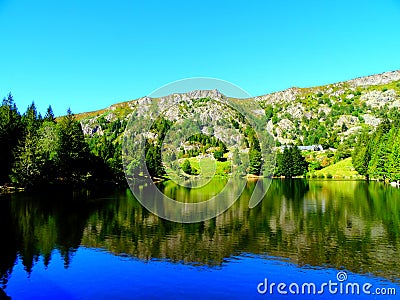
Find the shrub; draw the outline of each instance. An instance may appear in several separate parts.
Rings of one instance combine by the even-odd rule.
[[[189,160],[187,158],[182,165],[181,167],[183,171],[187,174],[191,175],[192,173],[192,168]]]

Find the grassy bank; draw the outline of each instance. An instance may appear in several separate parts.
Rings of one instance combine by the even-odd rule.
[[[347,158],[334,164],[324,168],[320,170],[315,171],[307,175],[309,176],[306,177],[313,178],[327,178],[350,179],[364,179],[364,176],[358,174],[358,173],[354,168],[352,164],[352,160],[351,158]]]

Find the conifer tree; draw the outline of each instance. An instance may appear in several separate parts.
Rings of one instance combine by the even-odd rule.
[[[47,108],[46,113],[44,117],[44,121],[55,122],[55,118],[51,105]]]
[[[9,182],[9,176],[12,168],[15,155],[15,151],[18,144],[18,140],[22,137],[23,130],[21,122],[21,117],[14,102],[13,97],[10,92],[7,97],[3,99],[2,104],[0,107],[0,185]]]
[[[60,137],[60,146],[58,154],[58,165],[61,177],[68,182],[76,183],[83,180],[83,176],[87,174],[88,170],[87,160],[88,156],[88,152],[80,122],[76,120],[70,109],[67,110],[67,115],[63,117],[59,125]]]
[[[352,154],[352,163],[356,171],[361,175],[365,176],[368,181],[369,177],[369,163],[371,159],[370,142],[369,143],[371,136],[368,132],[363,132],[358,138],[357,144],[356,145]]]

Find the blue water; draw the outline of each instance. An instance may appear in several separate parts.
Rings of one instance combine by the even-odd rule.
[[[252,210],[248,205],[252,190],[251,183],[244,191],[243,196],[229,210],[212,220],[191,224],[182,224],[165,221],[146,211],[128,190],[113,191],[105,195],[65,195],[54,193],[50,195],[30,197],[24,194],[0,195],[0,233],[2,244],[0,248],[0,287],[13,299],[251,299],[399,299],[400,285],[400,190],[385,186],[381,183],[295,180],[291,181],[274,180],[266,198]],[[371,283],[370,294],[346,294],[346,285],[354,283],[361,287]],[[330,281],[333,288],[338,288],[338,272],[348,278],[340,283],[344,290],[332,294],[324,284]],[[304,283],[314,284],[318,293],[323,286],[323,294],[313,294]],[[179,194],[196,199],[196,194],[173,188]],[[377,295],[378,288],[394,293],[393,287],[397,295]],[[298,285],[299,294],[290,294],[289,286],[295,292]],[[285,295],[279,293],[278,287],[289,293]]]
[[[295,283],[313,282],[318,286],[330,280],[337,282],[336,277],[338,270],[326,268],[299,267],[289,262],[275,258],[256,256],[244,254],[226,259],[221,266],[216,267],[194,266],[181,263],[158,260],[143,261],[126,257],[116,256],[105,251],[80,247],[73,256],[68,268],[64,268],[64,260],[58,252],[54,251],[51,262],[46,269],[41,258],[35,265],[30,276],[24,269],[22,262],[18,259],[5,291],[14,299],[229,299],[277,298],[316,299],[338,298],[351,299],[396,299],[396,296],[359,295],[331,294],[326,288],[323,294],[319,295],[279,295],[276,289],[263,295],[259,294],[256,286],[267,278],[269,282],[290,284]],[[376,287],[383,288],[393,287],[400,294],[400,285],[371,276],[347,272],[348,278],[346,282],[355,282],[361,285],[368,282],[372,284],[371,294]]]

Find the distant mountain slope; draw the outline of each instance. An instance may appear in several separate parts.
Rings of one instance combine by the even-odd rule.
[[[353,144],[355,135],[364,129],[373,129],[386,117],[390,118],[399,112],[400,106],[400,70],[358,78],[323,86],[308,88],[293,88],[252,98],[264,109],[269,122],[266,130],[273,135],[278,145],[294,143],[305,145],[322,144],[324,148],[330,147],[337,148],[343,143]],[[81,122],[85,136],[89,139],[93,137],[107,135],[114,141],[118,141],[122,132],[121,127],[125,126],[133,110],[152,99],[147,96],[139,99],[115,104],[103,110],[79,114],[76,116]],[[225,97],[217,90],[198,90],[182,94],[174,94],[153,100],[163,103],[164,98],[172,99],[178,103],[185,103],[189,106],[193,104],[192,100],[207,98],[218,99]],[[209,103],[202,108],[205,114],[215,117],[216,112]],[[174,119],[173,114],[169,118]],[[243,99],[239,101],[249,101]]]

